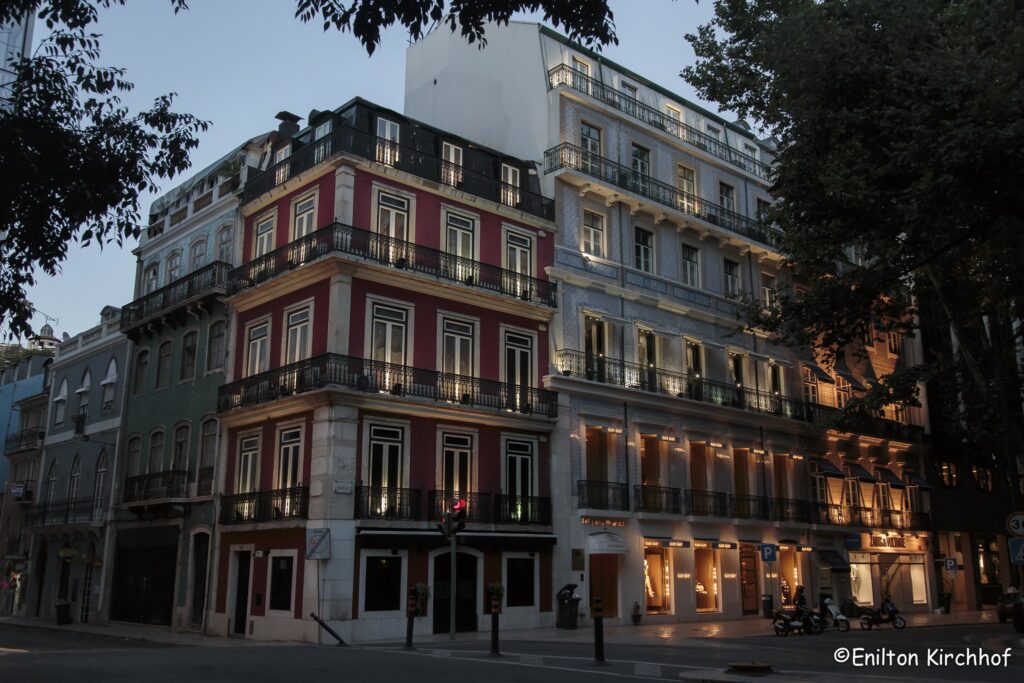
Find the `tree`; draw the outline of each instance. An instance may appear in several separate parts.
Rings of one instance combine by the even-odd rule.
[[[931,354],[921,362],[896,369],[847,412],[865,411],[889,403],[916,404],[919,380],[927,380],[945,400],[929,401],[934,426],[954,435],[980,459],[997,459],[1016,478],[1021,450],[1021,366],[1018,360],[1024,311],[1024,216],[1018,200],[1024,177],[1024,5],[1007,0],[921,0],[893,3],[865,0],[717,0],[714,19],[688,37],[698,61],[682,74],[704,97],[752,121],[779,140],[772,191],[778,201],[767,216],[784,230],[783,250],[794,281],[808,286],[780,292],[777,305],[767,312],[749,309],[750,325],[766,328],[791,345],[811,343],[826,357],[877,331],[926,335]]]
[[[8,337],[31,334],[32,305],[26,301],[26,291],[35,281],[36,269],[55,277],[72,242],[121,245],[141,234],[140,199],[163,179],[170,179],[189,168],[189,155],[210,123],[172,109],[174,93],[157,98],[150,109],[133,113],[120,99],[134,87],[121,68],[99,66],[100,36],[92,31],[98,20],[98,10],[125,4],[127,0],[5,0],[0,5],[0,24],[37,14],[49,32],[34,54],[11,65],[16,74],[9,100],[0,103],[0,199],[0,323]],[[396,24],[407,28],[414,39],[442,21],[471,41],[484,41],[484,24],[489,21],[507,22],[514,12],[543,10],[545,18],[584,42],[603,44],[616,41],[608,1],[534,0],[296,0],[296,17],[303,21],[322,20],[325,30],[350,31],[371,53],[379,43],[381,30]],[[187,9],[186,0],[168,0],[176,14]]]

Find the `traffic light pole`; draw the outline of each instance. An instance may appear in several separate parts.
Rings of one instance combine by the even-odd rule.
[[[457,533],[455,531],[451,512],[448,518],[451,525],[450,542],[450,587],[449,610],[450,616],[449,639],[455,641],[456,627],[456,589],[457,585],[456,578]]]

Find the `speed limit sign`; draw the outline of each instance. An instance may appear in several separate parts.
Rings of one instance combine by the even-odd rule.
[[[1011,535],[1018,537],[1024,537],[1024,512],[1015,512],[1008,516],[1006,523],[1007,529]]]

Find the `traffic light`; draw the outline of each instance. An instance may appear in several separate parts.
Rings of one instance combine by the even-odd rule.
[[[461,498],[454,501],[452,505],[451,515],[451,519],[454,526],[452,533],[456,533],[464,529],[468,510],[468,503],[466,499]]]

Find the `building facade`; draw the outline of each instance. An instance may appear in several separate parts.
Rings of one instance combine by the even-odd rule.
[[[128,364],[130,344],[120,332],[120,309],[108,305],[102,311],[99,325],[60,343],[49,371],[48,410],[39,412],[46,415],[38,482],[23,524],[33,535],[27,572],[26,597],[19,613],[46,619],[86,623],[103,620],[110,589],[110,569],[112,558],[109,521],[112,483],[119,446],[124,398],[124,378]],[[39,447],[37,434],[27,433],[35,439],[30,450]]]
[[[10,108],[11,85],[16,79],[15,71],[11,68],[11,63],[30,56],[32,45],[32,40],[35,17],[33,12],[27,12],[20,18],[0,25],[0,108]]]
[[[228,291],[231,308],[229,381],[217,399],[223,439],[211,633],[263,639],[317,640],[318,626],[307,616],[315,611],[345,638],[364,639],[402,636],[409,590],[419,595],[418,633],[447,632],[452,598],[458,630],[477,630],[489,608],[488,585],[503,584],[506,624],[522,627],[553,624],[550,446],[558,406],[554,395],[539,386],[550,363],[548,333],[557,291],[544,273],[552,264],[555,225],[550,201],[540,196],[537,167],[356,98],[335,111],[311,112],[303,128],[285,111],[260,165],[251,171],[242,199],[241,265],[230,273]],[[450,552],[436,525],[454,497],[469,501],[469,519],[455,558],[460,579],[454,599],[449,593]],[[326,533],[328,539],[314,543],[307,559],[307,534]]]
[[[620,622],[638,613],[649,621],[718,619],[760,614],[763,594],[786,606],[800,584],[814,600],[820,593],[876,605],[889,592],[904,611],[926,610],[937,600],[928,529],[928,488],[921,476],[925,410],[890,410],[851,433],[830,428],[832,416],[869,381],[921,356],[918,342],[878,332],[827,367],[808,351],[796,354],[740,323],[740,299],[770,300],[786,278],[773,229],[758,219],[767,204],[772,147],[739,123],[729,122],[546,28],[516,22],[488,30],[488,48],[482,52],[439,30],[408,49],[406,113],[531,159],[544,159],[543,191],[556,199],[555,257],[548,274],[559,283],[560,300],[550,337],[552,366],[544,385],[560,394],[559,422],[552,444],[556,586],[571,582]]]

